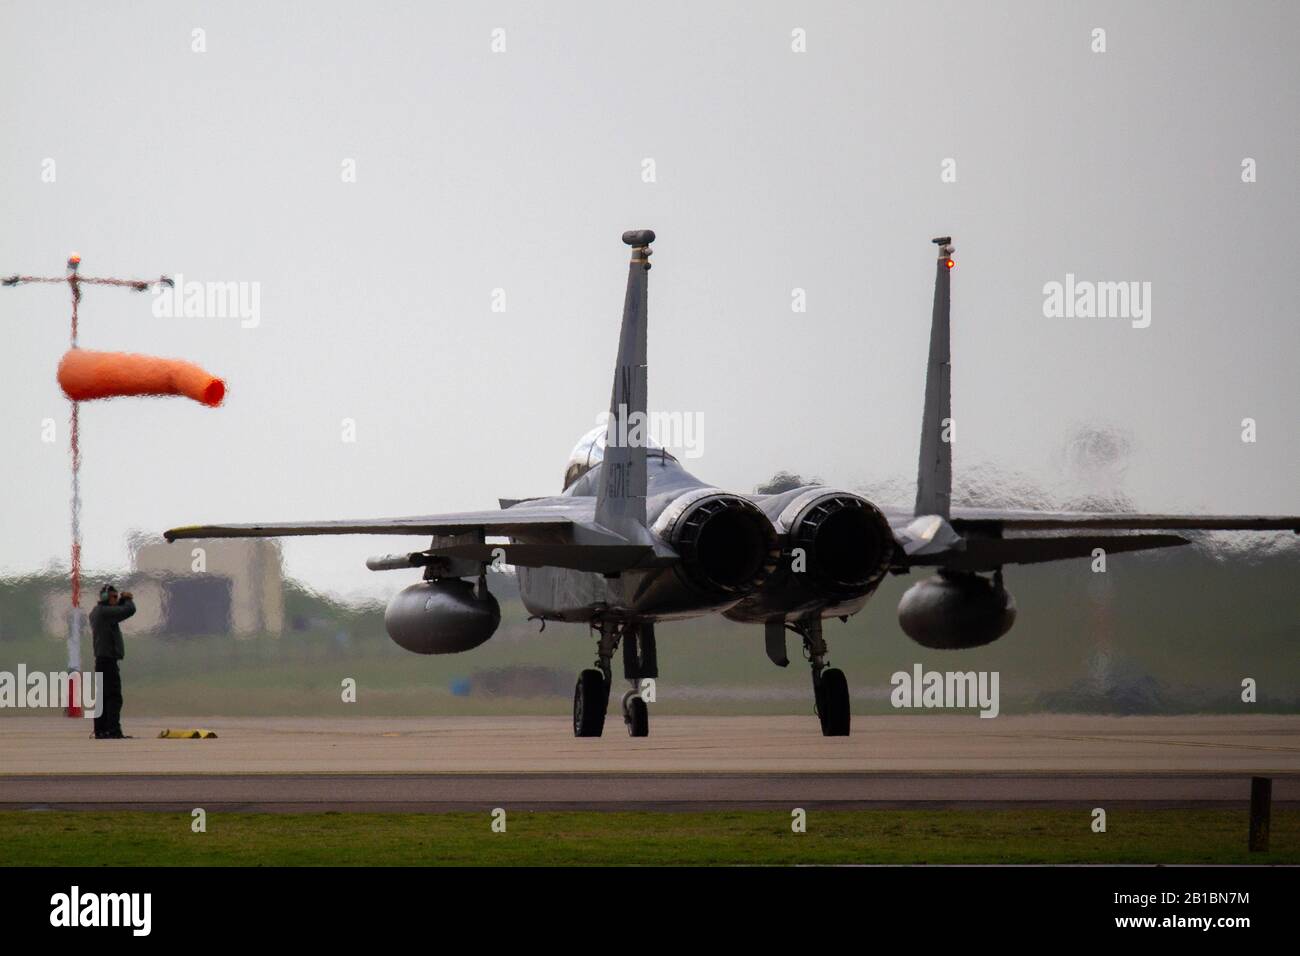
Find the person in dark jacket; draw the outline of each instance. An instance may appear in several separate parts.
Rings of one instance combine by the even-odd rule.
[[[123,700],[119,662],[124,658],[124,644],[119,624],[136,612],[131,591],[119,592],[110,582],[101,588],[98,602],[89,615],[93,639],[95,670],[103,675],[103,704],[101,714],[94,721],[94,738],[99,739],[125,739],[121,726],[120,717]]]

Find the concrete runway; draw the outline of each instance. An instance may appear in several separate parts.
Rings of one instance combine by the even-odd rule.
[[[603,738],[576,740],[567,719],[544,717],[426,718],[136,718],[126,723],[138,740],[90,741],[90,722],[47,716],[0,719],[0,808],[91,808],[439,811],[504,806],[520,809],[684,809],[761,807],[1024,806],[1246,806],[1251,774],[1273,777],[1275,803],[1300,805],[1300,717],[1152,717],[1024,716],[984,720],[970,715],[858,717],[850,738],[823,738],[809,717],[654,717],[651,738],[632,740],[613,716]],[[160,740],[152,736],[164,727],[206,727],[219,733],[216,740]]]

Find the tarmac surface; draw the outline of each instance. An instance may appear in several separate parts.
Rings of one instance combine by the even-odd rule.
[[[850,738],[822,738],[812,717],[653,717],[650,738],[630,739],[616,715],[611,715],[603,738],[575,740],[568,719],[551,717],[303,718],[134,718],[127,727],[138,739],[108,742],[89,740],[90,721],[51,716],[0,718],[0,809],[43,808],[178,810],[199,807],[258,811],[391,810],[432,812],[502,806],[524,809],[691,809],[784,806],[853,807],[1142,806],[1247,806],[1251,775],[1272,777],[1274,804],[1300,806],[1300,716],[1103,717],[1050,715],[985,718],[962,715],[857,717]],[[209,740],[156,739],[162,728],[211,728],[219,736]]]

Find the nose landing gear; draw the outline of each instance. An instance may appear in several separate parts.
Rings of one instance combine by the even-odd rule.
[[[841,669],[826,667],[827,646],[822,635],[822,622],[820,618],[813,617],[785,625],[802,637],[805,657],[811,666],[815,708],[820,724],[823,736],[850,736],[851,712],[847,681]]]
[[[647,737],[649,732],[649,726],[648,707],[645,700],[640,696],[635,687],[625,694],[623,700],[623,716],[630,737]]]

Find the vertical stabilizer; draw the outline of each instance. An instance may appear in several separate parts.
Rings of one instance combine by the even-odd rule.
[[[650,246],[656,236],[650,229],[625,232],[621,239],[632,248],[617,359],[615,365],[609,417],[595,513],[595,521],[612,531],[638,539],[645,534],[647,481],[646,454],[649,424],[647,412],[647,299]]]
[[[954,262],[951,257],[954,250],[949,236],[931,240],[939,246],[935,280],[931,333],[927,370],[917,483],[917,493],[914,514],[949,516],[952,482],[951,354],[950,347],[950,278]]]

